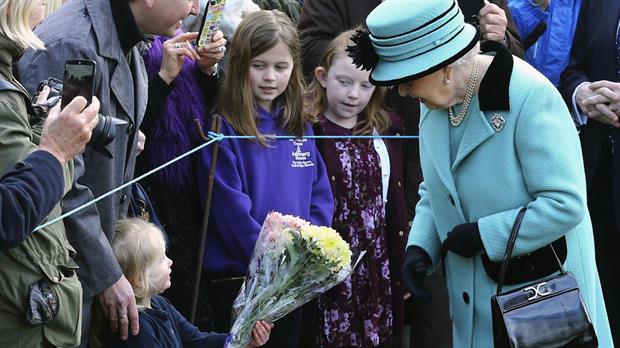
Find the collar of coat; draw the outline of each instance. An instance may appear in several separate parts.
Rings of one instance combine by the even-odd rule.
[[[495,41],[487,41],[481,45],[482,53],[495,52],[495,56],[486,73],[482,81],[478,92],[480,108],[481,111],[501,110],[506,111],[510,111],[509,94],[509,85],[514,63],[513,57],[509,50],[503,45]]]
[[[112,0],[110,3],[113,17],[116,29],[119,34],[119,40],[124,53],[126,54],[139,42],[145,40],[144,36],[140,31],[128,1],[116,1]]]
[[[117,62],[124,60],[127,53],[138,41],[145,39],[138,28],[135,19],[127,1],[111,0],[83,0],[87,11],[92,23],[97,44],[97,54],[105,58],[111,59]],[[125,47],[129,47],[128,51],[124,52]],[[127,27],[127,31],[121,31],[126,29]]]

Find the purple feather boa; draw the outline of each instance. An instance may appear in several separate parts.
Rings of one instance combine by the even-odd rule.
[[[205,121],[208,117],[204,97],[196,76],[198,69],[196,63],[184,57],[184,64],[181,71],[174,81],[174,87],[167,99],[158,120],[154,124],[150,135],[148,134],[144,152],[149,168],[153,168],[166,162],[186,152],[198,144],[202,143],[194,126],[193,119],[199,119],[206,132]],[[178,192],[189,187],[193,180],[194,175],[190,158],[185,158],[157,172],[158,178],[166,185]],[[150,50],[143,56],[149,80],[156,76],[160,69],[163,51],[163,42],[169,38],[157,36],[153,41]],[[154,117],[157,115],[148,115],[145,117]]]

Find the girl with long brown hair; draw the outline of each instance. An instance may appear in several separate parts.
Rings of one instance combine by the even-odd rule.
[[[231,304],[238,292],[247,269],[263,220],[269,212],[274,211],[298,216],[317,225],[331,225],[333,210],[333,200],[324,164],[317,152],[314,140],[302,137],[313,134],[311,124],[302,115],[302,95],[304,88],[299,61],[300,44],[296,28],[284,14],[278,11],[258,11],[249,15],[241,22],[232,39],[228,69],[222,85],[216,110],[223,118],[221,133],[225,135],[255,136],[257,139],[223,139],[220,144],[215,175],[204,266],[210,282],[208,287],[209,297],[218,301],[213,304],[216,331],[229,331]],[[301,329],[301,310],[297,310],[277,322],[266,347],[296,347]],[[208,147],[200,153],[198,169],[200,196],[206,198],[206,184],[212,152]],[[271,135],[299,137],[292,139],[272,139]]]

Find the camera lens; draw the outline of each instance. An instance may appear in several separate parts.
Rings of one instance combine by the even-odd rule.
[[[116,126],[125,124],[128,122],[112,117],[98,114],[98,123],[92,132],[91,138],[88,144],[93,150],[102,154],[109,158],[113,158],[112,153],[105,147],[113,141],[116,136]]]

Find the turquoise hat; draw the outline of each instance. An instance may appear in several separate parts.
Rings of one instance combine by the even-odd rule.
[[[455,0],[386,0],[372,11],[366,19],[366,23],[370,32],[369,37],[378,59],[371,72],[370,80],[373,84],[381,86],[400,84],[432,73],[452,63],[470,51],[478,41],[480,36],[478,29],[464,22],[464,17]]]

